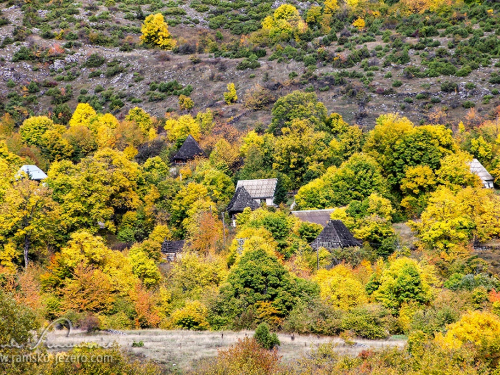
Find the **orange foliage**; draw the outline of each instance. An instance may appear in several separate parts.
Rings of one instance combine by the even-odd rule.
[[[139,282],[136,286],[135,290],[130,292],[130,297],[134,304],[137,315],[135,322],[136,328],[149,328],[158,327],[161,320],[158,310],[154,302],[154,298],[153,293],[144,288]]]
[[[500,292],[496,292],[494,289],[490,291],[489,296],[489,301],[493,303],[496,302],[500,302]]]
[[[83,311],[95,312],[108,311],[112,308],[114,302],[113,289],[108,276],[99,270],[91,267],[85,267],[81,264],[75,269],[74,278],[64,289],[63,305],[66,310]]]
[[[217,247],[220,243],[223,237],[223,226],[221,221],[211,212],[201,212],[198,216],[195,224],[194,233],[192,233],[191,249],[207,254],[210,253],[214,253]]]

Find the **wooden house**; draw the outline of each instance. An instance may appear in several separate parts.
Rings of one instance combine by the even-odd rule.
[[[469,165],[470,167],[470,171],[475,174],[478,175],[482,182],[484,187],[493,189],[494,187],[494,179],[491,175],[485,168],[475,157]]]
[[[184,164],[189,161],[193,160],[197,157],[208,157],[205,153],[201,148],[196,140],[190,135],[189,135],[184,142],[177,152],[173,157],[174,164]]]
[[[341,220],[330,220],[326,225],[322,231],[314,241],[310,244],[313,249],[317,250],[321,247],[329,250],[339,248],[354,247],[362,245],[362,241],[355,239],[349,230],[344,224]]]
[[[185,244],[185,240],[176,241],[164,240],[161,247],[161,251],[164,256],[168,262],[172,262],[173,261],[179,256],[183,249]]]
[[[300,219],[301,221],[306,222],[318,224],[325,227],[330,220],[331,215],[335,209],[319,209],[317,210],[311,210],[291,211],[291,214]]]
[[[240,187],[244,187],[253,200],[259,205],[265,202],[267,206],[274,206],[274,197],[276,189],[277,183],[277,178],[270,179],[243,180],[239,180],[237,183],[236,190]]]
[[[232,198],[228,205],[226,210],[230,216],[232,220],[232,225],[236,226],[235,218],[237,214],[243,212],[244,209],[248,207],[252,210],[259,208],[259,204],[253,199],[247,191],[244,186],[241,186],[236,189],[235,193]]]

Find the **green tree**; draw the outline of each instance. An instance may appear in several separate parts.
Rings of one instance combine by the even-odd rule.
[[[295,91],[278,99],[274,105],[272,111],[272,119],[268,131],[276,135],[281,134],[282,128],[291,126],[293,120],[308,120],[316,130],[325,130],[325,123],[327,120],[327,110],[323,103],[319,102],[315,93],[307,93],[300,91]]]
[[[262,323],[256,328],[254,336],[255,340],[265,349],[270,350],[276,346],[280,346],[280,342],[276,334],[277,333],[270,333],[269,329],[269,325],[266,323]]]
[[[329,168],[323,176],[307,184],[300,188],[296,197],[296,203],[301,209],[324,208],[340,206],[346,205],[355,200],[361,201],[374,192],[385,194],[386,190],[386,180],[383,178],[380,167],[374,159],[365,154],[355,154],[338,168],[334,167]]]
[[[433,279],[432,268],[425,269],[414,260],[409,258],[398,258],[391,263],[382,273],[379,280],[374,283],[376,273],[367,285],[367,289],[370,293],[372,285],[379,284],[373,293],[373,297],[396,314],[403,303],[409,303],[428,304],[433,298],[434,292],[430,284]]]
[[[224,318],[227,323],[233,322],[239,316],[250,309],[257,310],[260,303],[269,302],[275,310],[278,317],[285,317],[298,302],[318,295],[318,286],[306,280],[294,277],[283,266],[274,255],[270,255],[265,249],[257,248],[243,253],[238,263],[231,270],[225,284],[221,286],[219,299],[214,309],[216,314]]]

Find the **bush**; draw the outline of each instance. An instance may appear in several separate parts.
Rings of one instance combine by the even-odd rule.
[[[462,103],[462,107],[467,109],[472,108],[476,107],[475,106],[475,103],[471,101],[466,101]]]
[[[261,323],[257,328],[254,335],[255,340],[265,349],[270,350],[276,346],[280,346],[280,342],[276,334],[276,333],[269,333],[269,327],[267,323]]]
[[[454,92],[458,90],[458,86],[456,83],[449,81],[444,81],[441,85],[441,91],[446,92]]]
[[[383,310],[368,310],[366,307],[352,310],[346,314],[342,320],[342,329],[347,331],[348,330],[353,332],[358,336],[370,339],[383,339],[388,337],[388,332],[383,325],[382,318],[385,315]]]
[[[398,87],[402,86],[403,83],[399,80],[395,80],[394,82],[393,80],[392,86],[394,87]]]
[[[92,53],[87,59],[84,64],[85,67],[94,68],[99,67],[105,63],[105,58],[96,53]]]

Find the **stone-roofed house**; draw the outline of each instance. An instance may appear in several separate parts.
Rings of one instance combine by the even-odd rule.
[[[330,220],[330,217],[334,210],[335,209],[318,209],[316,210],[311,210],[291,211],[291,214],[300,219],[301,221],[306,222],[322,225],[324,228]]]
[[[202,150],[197,141],[190,135],[189,135],[184,142],[175,155],[174,154],[173,160],[175,164],[184,164],[189,161],[193,160],[197,157],[207,157],[206,153]]]
[[[184,240],[176,241],[172,241],[165,239],[163,243],[162,242],[161,250],[162,254],[164,254],[167,261],[170,262],[174,261],[178,255],[182,252],[183,248],[184,248],[185,242]]]
[[[16,176],[17,177],[21,179],[24,171],[30,180],[39,181],[43,180],[47,178],[47,176],[41,169],[34,165],[23,165],[18,172]]]
[[[485,168],[478,160],[474,158],[470,164],[469,164],[471,172],[479,176],[485,188],[494,188],[494,179],[491,175]]]
[[[310,244],[313,249],[318,250],[321,246],[328,250],[339,248],[362,246],[362,241],[355,239],[349,230],[344,224],[341,220],[330,220],[315,240]]]
[[[234,226],[236,225],[235,216],[239,213],[243,212],[244,209],[248,207],[252,210],[259,208],[259,204],[253,199],[247,191],[244,186],[241,186],[236,189],[235,193],[232,198],[228,205],[226,210],[229,214],[232,220]]]
[[[239,180],[237,183],[236,190],[240,187],[244,187],[250,196],[259,204],[265,202],[267,206],[274,206],[274,197],[276,189],[277,183],[277,178],[270,179],[243,180]]]

